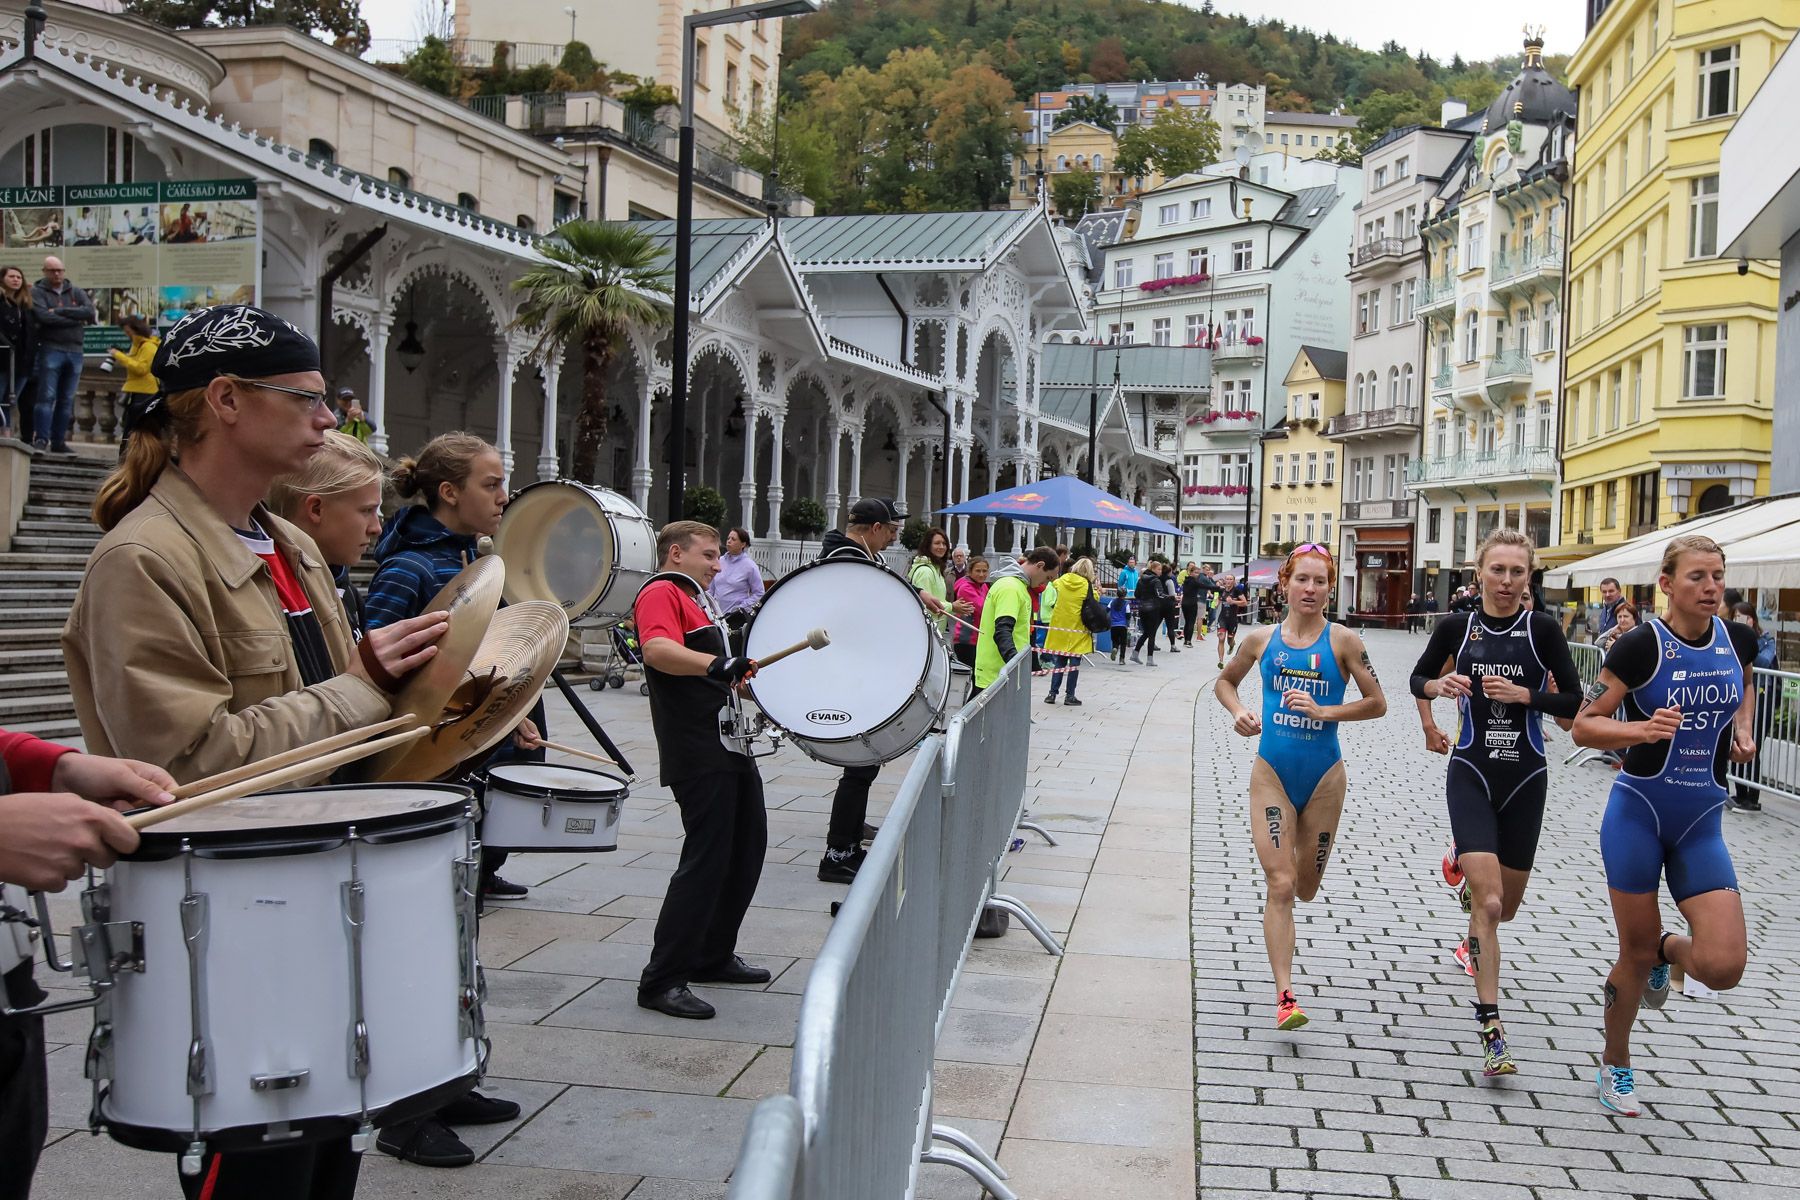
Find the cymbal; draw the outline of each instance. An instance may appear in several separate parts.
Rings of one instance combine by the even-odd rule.
[[[479,762],[518,726],[535,704],[563,652],[570,632],[567,615],[560,605],[546,601],[527,601],[505,607],[496,612],[460,683],[446,702],[442,719],[432,734],[407,746],[390,762],[381,762],[368,778],[381,782],[428,781],[442,777],[466,762]]]
[[[395,713],[414,712],[422,722],[435,726],[441,722],[453,694],[463,683],[500,602],[505,580],[505,565],[496,555],[476,559],[443,587],[420,614],[449,610],[451,616],[448,628],[437,645],[439,652],[407,679],[393,701]],[[385,772],[413,747],[398,747],[366,761],[357,773],[370,780],[387,778]]]

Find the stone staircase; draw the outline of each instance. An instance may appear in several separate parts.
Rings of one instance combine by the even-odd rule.
[[[101,534],[88,515],[96,490],[112,464],[108,461],[40,457],[32,463],[27,501],[10,553],[0,553],[0,728],[66,740],[80,735],[58,642],[87,559]]]

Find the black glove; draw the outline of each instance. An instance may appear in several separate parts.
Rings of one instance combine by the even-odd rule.
[[[734,684],[753,674],[755,667],[754,661],[748,657],[735,655],[720,655],[713,660],[706,672],[707,677],[718,681]]]

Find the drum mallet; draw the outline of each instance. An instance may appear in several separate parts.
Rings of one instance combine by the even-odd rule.
[[[831,643],[828,634],[824,629],[813,629],[807,635],[805,640],[788,647],[754,659],[758,671],[791,655],[807,649],[823,649]]]

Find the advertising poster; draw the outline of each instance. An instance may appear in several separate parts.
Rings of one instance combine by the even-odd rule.
[[[259,208],[253,179],[0,188],[0,260],[22,267],[28,279],[37,279],[41,256],[52,252],[62,258],[70,280],[85,291],[96,306],[97,324],[87,330],[85,341],[90,354],[130,341],[119,325],[126,316],[140,316],[165,329],[193,309],[221,303],[256,303],[259,292]]]

